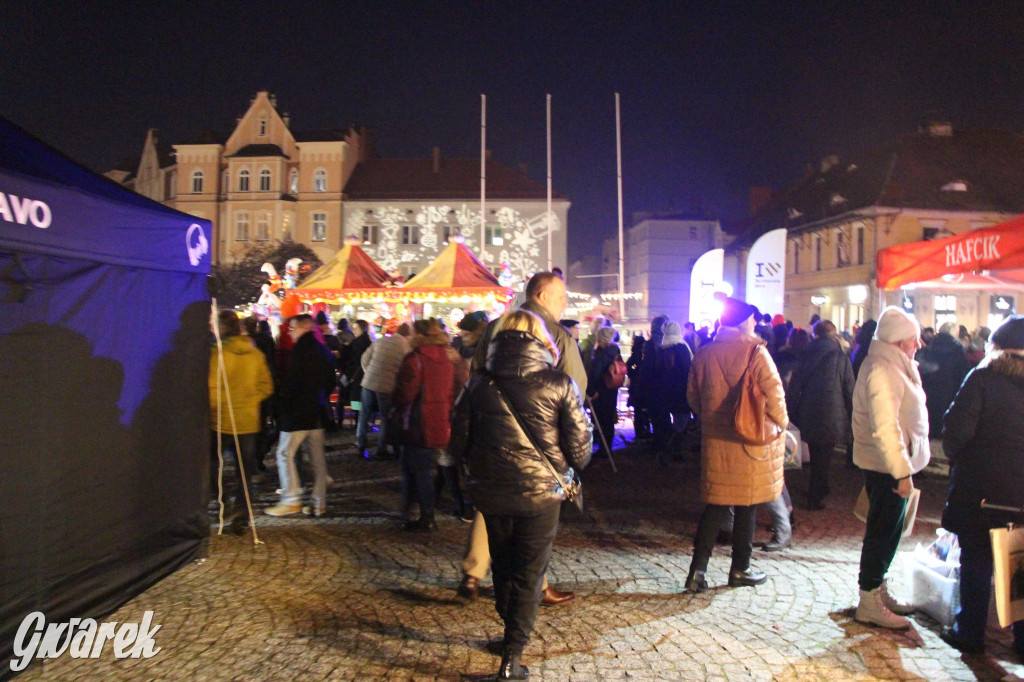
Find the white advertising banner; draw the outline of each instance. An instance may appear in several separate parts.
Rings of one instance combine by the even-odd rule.
[[[752,246],[747,259],[746,276],[746,302],[756,306],[760,312],[774,315],[783,313],[787,229],[781,228],[762,235]]]
[[[703,326],[713,328],[715,320],[720,316],[722,307],[720,302],[713,295],[723,289],[724,249],[715,249],[706,252],[698,258],[691,271],[689,313],[690,321],[694,322],[698,329]]]

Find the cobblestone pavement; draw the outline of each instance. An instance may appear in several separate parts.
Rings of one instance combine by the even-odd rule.
[[[699,510],[695,465],[678,461],[663,469],[636,445],[616,444],[617,475],[603,459],[584,472],[587,514],[563,519],[549,571],[553,586],[577,591],[576,602],[542,610],[524,659],[536,680],[602,680],[615,678],[693,680],[1020,679],[1024,666],[1016,664],[1006,631],[991,630],[987,656],[964,657],[938,639],[939,624],[923,614],[912,616],[913,629],[903,634],[860,625],[852,619],[862,525],[849,513],[861,485],[857,471],[835,463],[828,511],[804,512],[806,472],[786,473],[797,510],[793,548],[773,555],[755,551],[753,566],[769,573],[769,582],[757,588],[726,588],[729,549],[713,556],[708,576],[712,590],[697,596],[683,592]],[[329,469],[336,482],[330,493],[328,518],[255,518],[261,545],[254,546],[251,535],[212,536],[208,558],[185,567],[107,617],[108,621],[139,622],[146,610],[154,610],[160,652],[152,659],[116,660],[107,648],[98,660],[62,658],[29,668],[20,680],[165,679],[228,680],[454,680],[494,673],[499,659],[485,647],[503,632],[488,594],[467,605],[454,596],[468,526],[451,516],[439,516],[439,532],[415,536],[402,532],[400,480],[396,461],[365,461],[354,452],[349,431],[329,442]],[[922,505],[914,536],[902,549],[933,537],[945,492],[944,477],[922,478]],[[255,496],[258,510],[276,502],[273,466]],[[898,588],[905,584],[899,559],[893,573]],[[757,539],[768,539],[761,522]]]

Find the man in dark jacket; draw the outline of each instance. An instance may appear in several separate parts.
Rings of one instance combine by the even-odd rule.
[[[852,366],[840,346],[835,325],[830,320],[820,320],[813,326],[813,338],[801,356],[786,393],[787,408],[791,420],[800,430],[801,438],[808,443],[811,458],[808,497],[808,509],[819,510],[824,508],[823,500],[829,491],[828,475],[831,458],[835,445],[847,443],[850,438],[850,420],[852,411],[854,382]]]
[[[1020,520],[1018,513],[981,507],[983,499],[992,505],[1020,509],[1024,502],[1024,413],[1019,407],[1024,400],[1024,316],[1015,315],[1008,318],[991,337],[994,352],[968,375],[944,418],[943,447],[952,464],[948,497],[941,526],[957,534],[961,551],[960,608],[953,627],[941,635],[946,642],[966,653],[983,653],[993,570],[993,556],[989,530]],[[1013,623],[1014,645],[1017,654],[1024,662],[1024,618]]]
[[[948,321],[942,325],[930,344],[918,352],[917,357],[923,387],[926,395],[929,420],[929,432],[936,435],[941,433],[943,416],[948,409],[970,368],[965,349],[953,335],[957,330],[957,325]]]
[[[312,333],[315,324],[311,315],[303,314],[292,318],[289,333],[294,342],[284,375],[279,383],[280,425],[281,432],[277,453],[278,469],[282,493],[279,504],[266,509],[265,513],[272,516],[285,516],[303,512],[319,517],[326,513],[327,472],[324,451],[324,421],[328,395],[335,385],[336,375],[330,351]],[[311,505],[305,508],[301,505],[302,489],[295,461],[297,450],[307,438],[310,443],[311,457],[314,470],[314,483]]]

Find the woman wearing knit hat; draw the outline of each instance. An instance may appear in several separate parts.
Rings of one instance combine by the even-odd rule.
[[[780,377],[762,339],[755,335],[755,307],[740,300],[727,298],[721,318],[721,326],[713,342],[701,346],[694,358],[689,376],[687,395],[690,407],[702,420],[701,466],[701,490],[706,506],[698,526],[694,553],[685,587],[690,592],[704,592],[707,588],[705,574],[719,530],[727,522],[731,506],[735,513],[732,537],[733,552],[728,581],[730,587],[759,585],[768,578],[764,573],[750,568],[754,531],[756,505],[777,500],[783,489],[784,438],[782,434],[768,445],[752,445],[744,441],[736,431],[734,417],[740,391],[739,387],[747,371],[765,396],[766,417],[784,431],[789,422]]]
[[[853,461],[863,472],[869,506],[859,572],[860,599],[855,617],[857,621],[894,629],[909,628],[910,622],[902,616],[913,611],[915,607],[900,602],[889,592],[885,577],[901,540],[908,499],[913,491],[912,475],[923,469],[930,459],[928,417],[925,395],[914,356],[920,345],[920,331],[917,321],[898,307],[890,306],[882,312],[866,359],[861,367],[854,391],[852,422],[854,440]]]
[[[992,351],[966,378],[944,418],[943,447],[952,464],[949,492],[941,526],[957,534],[961,551],[960,606],[953,627],[941,635],[945,642],[966,653],[983,653],[993,570],[993,559],[989,529],[1020,521],[1019,514],[980,507],[982,500],[1004,507],[1024,508],[1024,444],[1021,439],[1024,428],[1024,412],[1019,408],[1024,401],[1024,316],[1014,315],[1006,319],[991,337]],[[1024,620],[1019,620],[1012,625],[1016,655],[1024,662]]]

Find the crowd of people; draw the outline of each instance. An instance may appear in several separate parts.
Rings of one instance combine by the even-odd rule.
[[[342,427],[343,417],[330,411],[332,392],[355,413],[356,449],[362,457],[400,459],[407,532],[433,532],[438,501],[446,490],[454,502],[453,513],[470,524],[459,596],[475,600],[479,583],[491,569],[498,613],[505,625],[498,679],[527,679],[521,658],[541,604],[561,604],[575,596],[547,585],[546,574],[562,503],[573,496],[590,457],[610,457],[619,416],[618,397],[625,376],[635,435],[664,466],[677,458],[700,457],[700,492],[706,505],[698,524],[685,589],[696,593],[708,589],[706,573],[716,542],[727,537],[732,546],[729,587],[759,586],[768,576],[751,566],[756,510],[763,505],[771,516],[773,534],[764,551],[784,551],[792,541],[792,501],[783,476],[784,432],[792,423],[811,453],[806,509],[817,512],[827,505],[832,458],[838,449],[862,472],[869,505],[860,565],[856,620],[886,628],[905,629],[914,607],[894,596],[885,578],[898,548],[915,475],[928,465],[931,439],[941,438],[952,465],[951,490],[942,523],[961,537],[961,606],[955,623],[942,637],[965,652],[983,651],[992,566],[987,530],[1007,522],[1006,514],[980,509],[982,498],[1024,507],[1024,451],[1014,438],[1022,421],[1012,406],[1024,393],[1024,317],[1011,316],[993,335],[984,327],[973,335],[949,322],[934,332],[896,306],[842,334],[830,320],[812,319],[806,328],[736,299],[722,299],[722,315],[712,330],[656,316],[648,334],[634,334],[629,359],[623,361],[617,329],[606,319],[594,317],[581,340],[581,324],[560,318],[566,307],[565,283],[558,274],[545,271],[528,281],[523,305],[492,321],[481,311],[465,314],[452,334],[439,319],[384,323],[380,339],[367,321],[339,321],[336,332],[325,314],[296,316],[285,323],[275,345],[264,325],[247,322],[248,340],[234,312],[224,311],[217,320],[223,351],[211,359],[210,388],[216,450],[235,451],[249,483],[275,437],[280,501],[264,511],[272,516],[324,515],[329,478],[324,460],[324,429]],[[302,443],[308,441],[312,486],[306,505],[296,456]],[[762,438],[752,437],[738,415],[747,411],[746,395],[755,395]],[[238,525],[242,478],[232,487],[227,516]],[[1014,624],[1015,647],[1024,656],[1024,621]],[[367,440],[376,421],[380,425],[373,453]]]

